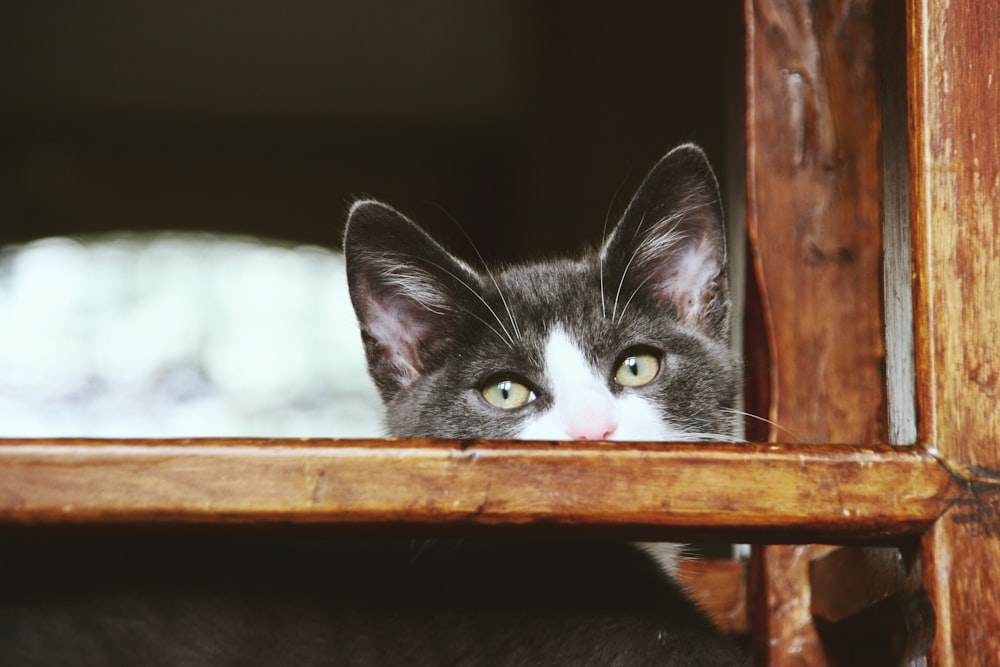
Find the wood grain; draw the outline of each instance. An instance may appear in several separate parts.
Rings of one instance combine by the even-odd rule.
[[[911,0],[908,4],[908,55],[914,261],[917,392],[920,442],[966,481],[973,496],[950,511],[924,538],[925,580],[938,614],[937,635],[932,656],[932,664],[952,667],[1000,663],[1000,372],[1000,130],[996,119],[1000,104],[1000,7],[993,3]]]
[[[880,116],[877,77],[875,1],[871,0],[834,0],[818,3],[807,0],[747,0],[747,142],[748,230],[770,342],[770,418],[803,442],[886,442],[887,426],[881,286],[881,170],[879,160]],[[754,630],[758,659],[767,665],[828,665],[810,615],[807,562],[819,552],[806,547],[756,549]],[[772,429],[771,440],[783,433]]]
[[[873,0],[840,0],[829,2],[749,0],[747,6],[747,135],[748,227],[761,294],[770,323],[771,419],[793,432],[802,442],[884,442],[886,438],[885,386],[882,371],[884,356],[881,301],[881,172],[878,157],[879,124]]]
[[[918,374],[918,397],[921,407],[920,440],[933,444],[957,464],[957,471],[971,480],[1000,484],[1000,240],[1000,131],[997,126],[1000,109],[1000,6],[968,2],[950,3],[929,0],[911,3],[911,100],[914,230],[918,317],[917,342],[921,367]]]
[[[746,539],[799,542],[816,539],[892,541],[924,531],[963,494],[949,474],[928,454],[912,448],[875,447],[713,444],[608,445],[555,445],[548,443],[462,443],[430,441],[218,440],[172,441],[0,441],[0,524],[163,523],[322,523],[334,526],[381,526],[420,532],[501,525],[529,531],[542,526],[548,536],[576,532],[670,539]]]
[[[884,355],[880,294],[881,216],[881,173],[878,159],[879,119],[876,77],[874,3],[870,0],[844,0],[818,4],[801,0],[748,0],[746,6],[747,34],[747,151],[748,229],[770,337],[771,389],[770,418],[804,442],[884,442],[887,436],[886,398],[882,370]],[[824,665],[826,660],[809,616],[807,568],[810,549],[771,547],[759,552],[763,590],[754,617],[758,653],[772,665]],[[771,438],[787,437],[772,430]]]
[[[754,548],[752,567],[757,571],[752,573],[751,588],[752,606],[752,635],[758,664],[806,667],[828,664],[811,613],[811,598],[808,578],[809,564],[812,559],[826,553],[831,547],[811,544],[792,546],[759,546]]]
[[[880,154],[883,173],[883,296],[885,308],[886,368],[886,389],[888,404],[888,442],[892,444],[915,444],[917,439],[917,422],[915,393],[911,216],[910,206],[909,129],[907,113],[907,72],[906,41],[907,29],[905,5],[900,2],[879,2],[878,6],[879,68],[879,85],[882,128]]]

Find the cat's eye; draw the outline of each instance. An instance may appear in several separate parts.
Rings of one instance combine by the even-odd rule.
[[[648,352],[636,352],[624,357],[615,373],[615,381],[620,385],[626,387],[637,387],[647,385],[654,380],[660,370],[660,359],[655,355]]]
[[[512,409],[521,407],[535,400],[535,393],[526,385],[514,380],[506,379],[492,382],[481,389],[482,396],[492,405],[505,409]]]

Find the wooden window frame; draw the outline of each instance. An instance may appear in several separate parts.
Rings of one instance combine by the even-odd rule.
[[[426,534],[477,530],[675,540],[735,540],[766,544],[919,545],[922,584],[935,610],[930,664],[959,667],[1000,659],[1000,354],[1000,301],[997,297],[1000,268],[1000,138],[995,115],[1000,106],[1000,10],[970,1],[910,0],[890,7],[889,18],[903,28],[906,102],[905,146],[888,144],[890,114],[883,117],[882,153],[906,157],[904,205],[911,235],[916,424],[916,442],[911,446],[873,444],[889,438],[883,422],[862,424],[860,435],[837,438],[840,426],[827,424],[830,444],[665,444],[596,446],[586,444],[341,440],[0,440],[0,526],[255,524],[320,524],[332,530],[375,529]],[[790,181],[767,180],[768,138],[762,134],[763,117],[755,73],[774,72],[762,50],[780,27],[815,31],[808,3],[746,0],[748,63],[748,209],[755,261],[771,323],[771,414],[783,423],[796,406],[788,402],[817,396],[816,379],[780,370],[796,334],[788,300],[803,295],[801,283],[783,288],[762,269],[784,250],[762,236],[766,206],[787,206],[773,195]],[[827,149],[832,160],[857,158],[871,167],[872,135],[861,133],[846,151],[842,143],[800,147],[802,165]],[[843,1],[819,6],[829,15],[832,39],[856,39],[835,30],[849,24],[851,12],[874,12],[873,0]],[[868,189],[864,197],[840,192],[831,220],[881,215],[869,205],[882,191]],[[771,664],[819,664],[797,661],[785,634],[770,626],[755,629],[772,643],[761,658]],[[812,255],[790,260],[858,266],[850,247],[815,242]],[[790,123],[829,122],[803,97]],[[765,588],[773,592],[778,557],[762,551]],[[821,185],[833,166],[819,161],[798,175]],[[842,311],[847,316],[878,304],[878,285],[874,291]],[[867,314],[848,342],[867,337],[882,316]],[[872,396],[855,395],[854,407],[884,399],[881,379]],[[779,69],[794,86],[817,72]],[[834,123],[850,110],[851,99],[832,102]],[[828,60],[827,42],[817,42],[811,55]],[[891,169],[876,162],[876,175],[891,180]],[[764,613],[777,614],[779,605],[765,598]],[[855,182],[863,187],[870,172],[860,171]],[[868,363],[860,371],[882,373]]]

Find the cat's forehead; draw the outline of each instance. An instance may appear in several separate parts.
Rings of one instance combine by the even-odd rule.
[[[578,320],[582,323],[600,323],[613,327],[626,326],[635,314],[643,315],[640,319],[676,320],[674,314],[670,312],[669,304],[648,302],[644,295],[623,284],[622,277],[605,271],[596,257],[577,261],[565,260],[515,266],[495,274],[495,286],[488,280],[489,287],[497,289],[494,296],[522,314],[535,320],[547,331],[553,323]],[[642,302],[642,308],[629,308],[632,304]]]
[[[589,262],[563,260],[509,267],[497,275],[497,285],[499,295],[522,312],[548,327],[551,321],[570,312],[589,311],[600,308],[600,290],[595,288],[596,269]]]
[[[621,304],[618,313],[613,312],[618,286],[617,278],[603,275],[596,258],[591,261],[552,261],[509,268],[495,275],[495,286],[491,281],[493,308],[503,320],[512,319],[519,335],[516,347],[522,352],[536,358],[540,355],[551,332],[557,329],[567,332],[592,359],[613,353],[624,344],[652,343],[669,335],[674,328],[670,316],[647,308],[631,308],[623,318]]]

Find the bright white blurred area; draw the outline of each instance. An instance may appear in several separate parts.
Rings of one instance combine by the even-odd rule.
[[[0,437],[187,437],[208,436],[381,437],[381,405],[366,371],[360,336],[348,296],[342,255],[317,248],[270,245],[251,239],[196,234],[115,236],[83,242],[66,238],[51,238],[0,250]]]

